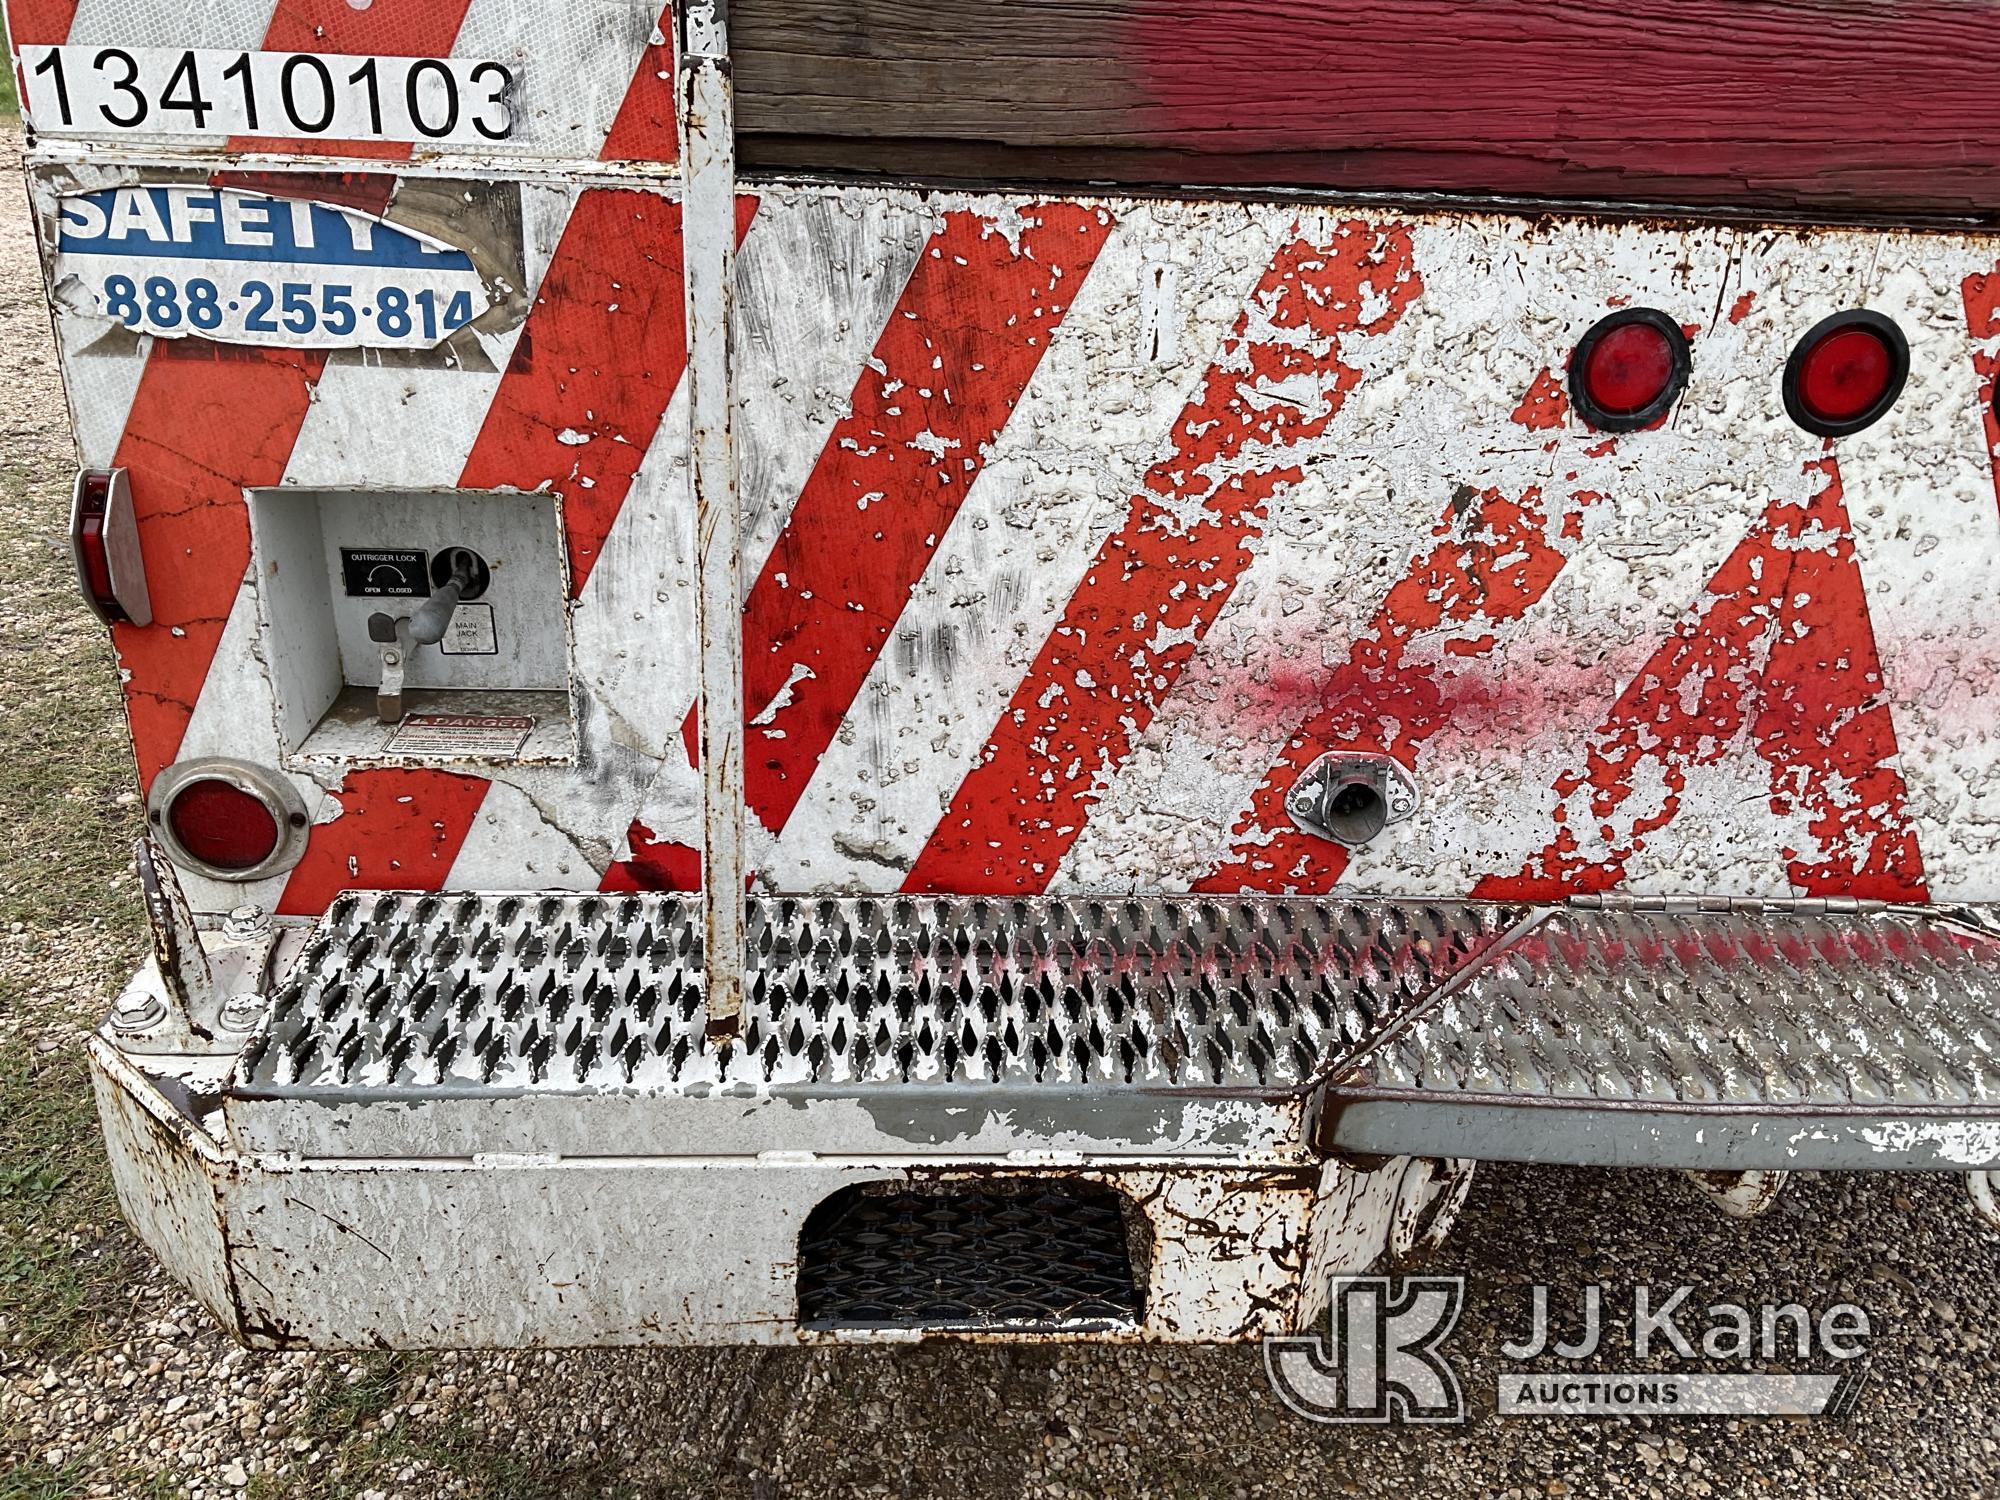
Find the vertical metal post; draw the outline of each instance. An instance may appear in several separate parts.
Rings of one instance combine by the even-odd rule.
[[[732,431],[731,317],[736,241],[732,88],[723,0],[680,0],[677,105],[683,179],[683,237],[692,472],[697,524],[697,630],[700,654],[698,728],[703,788],[702,881],[705,987],[709,1034],[719,1040],[735,1036],[740,1024],[746,951],[741,603],[741,522]]]

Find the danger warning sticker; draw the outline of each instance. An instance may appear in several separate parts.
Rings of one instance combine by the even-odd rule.
[[[455,757],[510,757],[518,754],[537,721],[531,716],[414,714],[405,715],[384,750],[397,755]]]

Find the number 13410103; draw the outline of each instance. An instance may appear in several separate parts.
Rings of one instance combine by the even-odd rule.
[[[406,143],[487,149],[513,135],[510,101],[517,81],[513,70],[498,61],[106,46],[41,46],[20,49],[29,116],[37,135],[168,135],[226,139],[237,134]]]

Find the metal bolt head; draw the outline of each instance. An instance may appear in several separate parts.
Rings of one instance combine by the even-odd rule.
[[[224,920],[223,933],[227,940],[240,943],[252,941],[265,935],[270,931],[272,923],[269,913],[259,905],[250,902],[232,909]]]
[[[117,998],[109,1017],[109,1023],[114,1029],[122,1031],[141,1031],[158,1024],[167,1017],[166,1003],[158,996],[142,991],[128,991]]]
[[[248,1032],[254,1030],[263,1018],[267,1008],[265,997],[254,992],[244,992],[231,996],[223,1002],[218,1017],[219,1024],[225,1029],[238,1032]]]

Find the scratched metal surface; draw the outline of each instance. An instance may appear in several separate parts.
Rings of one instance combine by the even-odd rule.
[[[944,192],[744,182],[734,417],[744,503],[746,862],[763,891],[1330,893],[1536,901],[1601,890],[1983,901],[2000,895],[1991,619],[2000,618],[2000,526],[1988,412],[2000,342],[2000,243],[1993,236],[1804,230],[1222,202]],[[219,753],[283,767],[314,813],[310,848],[296,871],[246,888],[190,880],[198,911],[249,901],[314,916],[343,889],[691,889],[699,875],[701,775],[685,734],[694,700],[695,580],[677,191],[545,173],[505,184],[519,212],[439,219],[449,180],[385,173],[391,222],[423,203],[426,232],[479,247],[504,222],[525,285],[458,364],[275,350],[235,364],[171,357],[65,306],[56,321],[84,461],[131,464],[150,555],[182,557],[156,626],[116,634],[142,768]],[[562,504],[571,586],[564,608],[578,764],[306,765],[281,732],[242,514],[244,488],[363,487],[397,493],[475,485],[549,492]],[[1896,317],[1912,343],[1910,383],[1878,426],[1828,445],[1789,423],[1777,387],[1792,342],[1824,313],[1858,305]],[[1561,384],[1575,339],[1613,305],[1654,305],[1692,330],[1693,382],[1662,428],[1610,438],[1578,425]],[[1282,811],[1293,777],[1326,749],[1379,750],[1410,767],[1422,809],[1354,855],[1300,833]],[[47,165],[35,180],[40,214],[80,170]],[[141,169],[97,162],[91,181],[133,181]]]
[[[1520,911],[1494,905],[1201,900],[757,899],[751,905],[749,982],[740,1041],[710,1043],[701,991],[699,904],[662,895],[489,897],[400,895],[344,897],[308,946],[239,1068],[236,1087],[249,1095],[389,1095],[869,1084],[1060,1085],[1286,1092],[1297,1089],[1376,1035],[1498,940]]]
[[[1394,1098],[1399,1093],[1451,1095],[1471,1101],[1563,1101],[1665,1106],[1768,1106],[1777,1111],[1955,1109],[1992,1114],[2000,1107],[2000,941],[1908,912],[1823,915],[1770,909],[1730,913],[1558,910],[1521,936],[1334,1085],[1340,1095]]]

